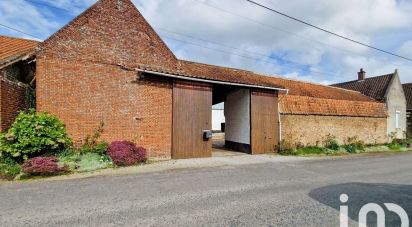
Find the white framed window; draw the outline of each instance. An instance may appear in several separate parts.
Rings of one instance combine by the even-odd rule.
[[[395,116],[396,124],[396,129],[400,129],[401,127],[400,128],[401,122],[400,124],[401,116],[401,112],[400,111],[396,111],[396,118]]]

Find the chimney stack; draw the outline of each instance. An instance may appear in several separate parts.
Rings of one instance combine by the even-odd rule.
[[[362,67],[358,73],[358,81],[360,81],[365,80],[365,75],[366,73],[363,69]]]

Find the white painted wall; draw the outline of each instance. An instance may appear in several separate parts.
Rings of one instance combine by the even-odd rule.
[[[227,95],[225,103],[224,111],[226,119],[225,140],[240,143],[246,144],[250,144],[250,96],[249,89],[241,89],[231,93]]]
[[[388,88],[386,95],[386,103],[388,111],[387,126],[387,131],[388,135],[395,133],[397,138],[401,139],[405,137],[406,127],[407,127],[406,118],[406,99],[399,77],[398,73],[396,73],[394,78]],[[398,110],[400,113],[400,124],[398,129],[396,126],[396,113]]]
[[[223,123],[225,122],[225,118],[224,111],[223,109],[212,109],[212,130],[215,131],[221,131],[221,123]]]

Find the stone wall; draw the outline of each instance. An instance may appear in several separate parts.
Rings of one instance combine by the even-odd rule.
[[[349,117],[335,116],[300,115],[281,115],[282,127],[282,140],[284,140],[288,143],[307,145],[322,145],[323,142],[328,134],[335,136],[337,140],[340,144],[344,144],[348,137],[353,137],[355,136],[360,140],[368,144],[381,144],[387,142],[386,127],[386,118]]]

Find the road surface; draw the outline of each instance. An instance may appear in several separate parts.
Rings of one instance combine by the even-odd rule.
[[[349,197],[348,201],[350,226],[357,226],[359,208],[370,202],[381,204],[389,202],[396,203],[404,208],[412,220],[412,154],[398,154],[366,157],[345,158],[278,163],[267,163],[261,164],[167,171],[154,173],[133,174],[118,176],[102,176],[84,179],[23,183],[16,183],[0,185],[0,226],[339,226],[339,194],[346,193]],[[399,217],[386,210],[387,226],[400,225]],[[374,222],[374,215],[369,215],[369,221]]]

